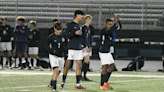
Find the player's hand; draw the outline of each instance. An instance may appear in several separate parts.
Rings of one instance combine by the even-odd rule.
[[[82,31],[80,30],[79,30],[74,33],[77,35],[82,35]]]
[[[2,34],[6,36],[7,34],[8,33],[4,33]]]
[[[86,52],[87,51],[85,47],[84,49],[83,47],[82,52]]]
[[[89,50],[90,53],[92,51],[92,47],[90,47]]]
[[[119,15],[116,15],[114,19],[114,21],[116,24],[119,20]]]
[[[21,30],[20,29],[21,33],[25,33],[25,31]]]
[[[29,35],[29,38],[32,39],[34,37],[31,35]]]
[[[19,30],[15,29],[16,32]]]

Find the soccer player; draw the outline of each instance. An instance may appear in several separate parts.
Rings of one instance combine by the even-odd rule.
[[[57,89],[57,78],[59,74],[59,70],[60,72],[64,67],[64,51],[67,50],[68,46],[67,48],[67,41],[68,41],[67,37],[63,34],[62,33],[62,26],[61,22],[57,22],[54,27],[55,32],[49,36],[47,42],[46,47],[49,53],[49,57],[50,63],[53,69],[53,73],[52,78],[50,84],[50,86],[52,86],[54,92],[58,92]]]
[[[111,19],[107,19],[105,23],[105,28],[103,28],[100,32],[100,36],[101,42],[99,50],[99,55],[101,62],[102,67],[101,76],[101,83],[99,88],[100,90],[113,89],[109,84],[108,81],[112,72],[113,71],[115,67],[114,60],[110,52],[110,48],[112,41],[113,32],[116,31],[116,24],[119,20],[119,18],[117,14],[115,17],[113,27],[112,25],[112,21]],[[108,67],[107,69],[108,65],[110,65],[109,69]]]
[[[52,22],[53,27],[50,27],[48,31],[48,36],[52,34],[53,32],[54,34],[54,26],[58,21],[58,19],[53,19]]]
[[[6,49],[7,51],[7,60],[10,60],[9,61],[9,65],[9,69],[12,69],[12,62],[11,58],[12,54],[11,55],[12,46],[11,41],[12,33],[10,25],[7,25],[7,18],[6,17],[2,17],[1,19],[2,23],[0,26],[0,33],[1,41],[0,45],[1,49],[1,61],[0,62],[2,63],[0,63],[2,66],[3,69],[3,59]],[[8,61],[5,61],[7,62],[8,62]]]
[[[71,60],[76,60],[76,84],[75,88],[78,89],[86,89],[86,88],[81,86],[80,84],[81,70],[81,62],[83,58],[82,49],[81,41],[82,29],[80,24],[78,23],[84,19],[84,12],[81,10],[76,10],[74,13],[75,18],[68,26],[66,30],[68,39],[69,39],[68,46],[69,47],[68,50],[68,59],[67,57],[65,68],[64,66],[63,77],[61,87],[62,88],[64,88],[65,84],[65,82],[67,75],[71,62]]]
[[[38,55],[39,47],[38,48],[38,43],[40,39],[40,34],[39,29],[36,28],[36,21],[33,21],[33,20],[29,22],[30,32],[29,30],[28,41],[29,53],[31,60],[32,69],[34,69],[34,57],[37,61],[37,65],[36,63],[37,68],[43,69],[42,68],[40,64],[40,59]]]
[[[91,47],[91,31],[90,27],[89,27],[92,21],[92,16],[90,15],[86,15],[84,18],[85,23],[82,28],[82,40],[83,40],[82,44],[83,50],[82,48],[83,52],[84,61],[82,65],[82,70],[84,71],[84,75],[83,79],[81,75],[81,80],[86,81],[93,81],[89,79],[86,77],[86,76],[89,66],[89,62],[91,50],[92,50]]]
[[[22,62],[22,53],[24,55],[26,63],[26,69],[29,69],[30,68],[29,65],[27,51],[27,45],[28,31],[28,26],[24,24],[25,20],[25,17],[21,16],[18,16],[17,18],[18,24],[15,26],[14,31],[15,37],[16,37],[15,41],[16,47],[16,51],[18,54],[20,64],[18,65],[21,66],[17,69],[23,69]]]

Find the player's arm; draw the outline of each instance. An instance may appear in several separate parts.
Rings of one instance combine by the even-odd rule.
[[[87,45],[86,40],[85,27],[82,27],[82,45],[84,46],[82,46],[84,49]]]
[[[24,36],[28,36],[28,30],[29,30],[27,26],[26,25],[25,30],[21,30],[21,34],[26,35]]]
[[[20,35],[21,33],[22,32],[18,31],[17,26],[18,28],[17,24],[14,29],[14,32],[13,33],[17,35]]]
[[[12,33],[10,25],[8,28],[9,28],[8,32],[8,36],[12,37]]]
[[[120,21],[118,21],[116,25],[116,29],[118,32],[121,28],[122,30],[122,25]]]

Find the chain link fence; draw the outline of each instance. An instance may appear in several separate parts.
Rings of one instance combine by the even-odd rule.
[[[16,20],[15,20],[17,16],[24,16],[26,17],[26,21],[28,24],[28,21],[32,20],[36,20],[38,24],[37,26],[40,28],[47,28],[51,26],[51,20],[56,18],[65,24],[65,23],[72,21],[74,18],[74,11],[78,9],[81,9],[85,11],[85,14],[89,14],[93,16],[93,21],[92,23],[94,27],[98,29],[103,27],[106,19],[109,18],[114,19],[114,15],[120,15],[120,19],[122,23],[123,28],[121,29],[130,30],[155,30],[153,31],[159,30],[163,31],[164,21],[164,2],[158,2],[154,3],[150,2],[136,2],[138,1],[132,2],[128,2],[124,1],[120,2],[115,1],[109,2],[111,1],[105,2],[101,1],[97,1],[93,2],[88,0],[88,1],[83,2],[59,1],[55,1],[39,2],[39,0],[37,1],[30,1],[32,2],[26,1],[18,1],[20,2],[12,1],[0,1],[0,17],[4,16],[8,18],[8,22],[13,28],[16,23]],[[65,25],[63,26],[66,27]]]

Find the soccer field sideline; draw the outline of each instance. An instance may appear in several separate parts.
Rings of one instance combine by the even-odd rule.
[[[142,79],[140,80],[132,80],[118,81],[109,81],[112,83],[127,82],[131,82],[142,81],[149,81],[158,80],[162,80],[160,79]],[[14,89],[27,88],[32,88],[35,87],[33,88],[38,87],[44,87],[48,85],[40,85],[38,86],[34,85],[36,86],[30,86],[16,87],[10,87],[0,88],[1,89]],[[99,82],[90,82],[88,83],[80,83],[83,84],[94,84]],[[73,85],[75,85],[75,83],[69,83],[71,84],[66,84],[66,86]],[[60,86],[60,84],[57,84],[57,86]]]
[[[158,75],[138,75],[124,74],[113,74],[110,76],[115,77],[137,77],[150,78],[164,78],[164,76]],[[4,74],[13,75],[52,75],[52,73],[38,73],[24,72],[5,72],[1,71],[0,74]],[[100,76],[100,74],[96,73],[94,74],[87,74],[87,76]],[[68,73],[69,76],[75,76],[75,72],[74,74],[72,73]],[[59,74],[62,75],[62,74],[63,73]]]

